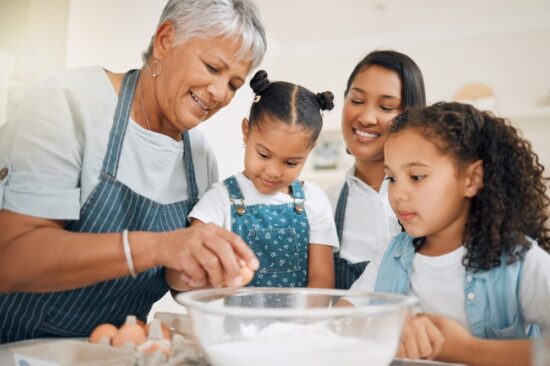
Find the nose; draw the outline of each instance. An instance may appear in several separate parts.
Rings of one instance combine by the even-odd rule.
[[[207,87],[207,91],[211,96],[214,102],[216,103],[220,103],[224,101],[226,96],[227,90],[227,85],[225,81],[220,78],[219,78],[211,82]]]
[[[373,125],[378,123],[376,113],[373,107],[368,105],[365,105],[365,106],[361,112],[358,119],[361,124],[366,125]]]
[[[268,164],[266,168],[266,172],[269,178],[278,178],[282,175],[282,171],[277,163],[273,162],[273,163]]]
[[[410,197],[408,191],[404,185],[399,183],[400,182],[393,182],[395,183],[389,185],[388,188],[388,193],[390,200],[397,203],[401,202],[405,202],[409,201]]]

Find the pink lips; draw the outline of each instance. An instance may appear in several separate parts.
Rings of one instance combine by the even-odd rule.
[[[412,212],[404,211],[398,211],[398,216],[401,222],[409,222],[411,221],[417,216],[416,213]]]

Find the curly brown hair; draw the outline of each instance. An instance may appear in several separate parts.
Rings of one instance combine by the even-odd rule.
[[[405,129],[413,128],[435,144],[442,153],[451,155],[459,167],[481,159],[483,163],[483,187],[473,199],[469,213],[468,221],[463,234],[463,240],[466,251],[463,263],[466,268],[475,271],[489,270],[500,265],[503,258],[510,263],[522,258],[531,245],[527,237],[534,239],[545,251],[550,252],[550,229],[548,225],[550,198],[546,193],[550,179],[543,176],[544,168],[539,162],[537,154],[533,152],[530,142],[521,137],[519,131],[511,125],[510,121],[495,116],[489,112],[482,112],[467,104],[441,102],[425,108],[413,108],[406,111],[395,119],[390,130],[390,135]],[[415,238],[414,244],[417,249],[423,244],[425,238]]]

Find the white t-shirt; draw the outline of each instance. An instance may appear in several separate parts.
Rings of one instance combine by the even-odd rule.
[[[327,196],[315,183],[305,182],[303,186],[304,196],[305,194],[304,207],[308,220],[310,228],[310,238],[309,242],[313,244],[320,244],[338,247],[338,241],[331,208]],[[191,212],[189,218],[194,218],[206,223],[214,223],[231,231],[231,204],[228,191],[224,184],[221,182],[215,184],[211,189],[206,192]],[[277,204],[292,203],[293,199],[290,195],[280,192],[268,195],[263,194],[257,191],[252,182],[241,173],[235,175],[243,194],[245,205],[266,204]]]
[[[99,177],[106,151],[117,101],[117,96],[109,78],[102,67],[89,67],[63,71],[50,76],[36,86],[20,107],[13,120],[0,129],[0,169],[6,166],[9,170],[9,176],[0,182],[0,208],[28,215],[52,219],[70,220],[79,218],[80,210],[99,181]],[[188,195],[183,153],[183,142],[145,129],[129,119],[120,159],[117,179],[137,193],[163,204],[186,200]],[[189,131],[196,178],[200,196],[218,179],[216,160],[213,151],[202,134],[196,129]]]
[[[384,180],[378,192],[373,189],[355,176],[355,168],[353,167],[345,174],[345,181],[348,185],[348,195],[340,248],[340,257],[354,263],[373,260],[379,253],[384,251],[394,237],[401,232],[401,228],[388,200],[388,181]],[[327,189],[327,194],[334,212],[335,212],[339,196],[344,183],[342,182]]]
[[[464,306],[464,287],[465,269],[461,262],[465,252],[464,246],[442,256],[431,257],[415,253],[413,260],[410,293],[418,298],[423,311],[443,315],[454,319],[463,325],[467,327],[467,318]],[[520,283],[520,304],[524,318],[528,322],[536,323],[544,327],[550,326],[550,312],[547,307],[550,302],[550,255],[538,246],[534,246],[525,254]],[[361,276],[353,283],[351,290],[374,291],[379,265],[383,257],[383,253],[370,264],[369,264]]]

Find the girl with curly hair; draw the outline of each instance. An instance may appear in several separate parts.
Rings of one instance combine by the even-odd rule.
[[[189,215],[193,225],[213,223],[232,231],[240,236],[256,254],[260,264],[254,275],[244,267],[243,277],[231,283],[217,282],[214,286],[240,286],[289,287],[334,287],[334,275],[332,259],[333,248],[339,244],[328,198],[318,185],[308,182],[299,182],[298,177],[318,137],[323,124],[322,111],[333,109],[333,93],[325,92],[316,94],[301,86],[283,81],[270,82],[265,71],[259,70],[249,83],[256,94],[248,118],[244,118],[242,125],[243,140],[245,149],[244,170],[213,186],[200,200]],[[173,289],[182,291],[194,286],[181,277],[179,272],[167,269],[166,278]]]
[[[530,341],[525,339],[539,334],[539,326],[550,326],[550,254],[550,230],[548,226],[550,200],[546,193],[549,179],[543,176],[544,169],[530,145],[507,120],[476,110],[473,106],[457,103],[438,103],[430,107],[411,109],[394,119],[385,148],[385,168],[389,186],[390,203],[405,231],[394,239],[383,256],[373,262],[351,288],[416,295],[425,313],[412,318],[405,328],[398,356],[437,359],[475,365],[530,365]]]

